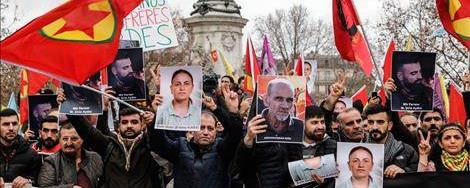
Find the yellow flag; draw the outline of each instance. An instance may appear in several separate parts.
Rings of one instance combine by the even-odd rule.
[[[230,63],[228,63],[225,57],[221,51],[219,51],[219,54],[220,56],[225,69],[226,75],[228,75],[232,77],[232,78],[234,77],[233,73],[233,71],[234,73],[233,68]]]
[[[409,35],[405,45],[405,51],[412,51],[413,49],[413,39],[411,35]]]

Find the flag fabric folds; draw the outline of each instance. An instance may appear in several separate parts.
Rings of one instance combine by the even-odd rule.
[[[455,85],[455,83],[451,82],[450,85],[449,103],[453,105],[450,105],[448,122],[456,122],[460,123],[461,127],[465,125],[466,114],[465,110],[464,101],[462,94],[459,90]]]
[[[350,61],[354,61],[360,65],[366,75],[369,76],[371,75],[373,64],[373,60],[369,49],[366,41],[363,35],[360,23],[359,18],[356,13],[352,0],[333,0],[333,23],[335,40],[335,44],[339,53],[343,59]]]
[[[385,83],[391,76],[391,71],[392,59],[393,51],[395,51],[395,44],[393,40],[392,39],[389,45],[388,49],[385,56],[384,62],[382,67],[383,69],[383,83]],[[383,98],[382,100],[384,100]]]
[[[28,95],[33,95],[38,93],[51,78],[35,72],[24,69],[23,68],[20,72],[20,104],[19,109],[20,121],[21,123],[25,123],[28,119]],[[57,83],[52,82],[55,84]]]
[[[224,55],[220,50],[219,52],[221,61],[222,61],[226,74],[227,75],[232,76],[230,77],[234,78],[233,72],[234,72],[233,68],[229,62],[227,60]]]
[[[260,66],[262,75],[275,75],[277,74],[277,70],[276,63],[274,59],[273,55],[270,48],[268,39],[266,35],[265,34],[264,38],[262,51],[261,58]]]
[[[446,121],[449,116],[449,102],[447,92],[445,86],[444,80],[442,76],[437,73],[435,73],[434,78],[434,85],[433,102],[433,106],[434,108],[438,108],[444,114],[444,118]]]
[[[295,75],[300,76],[304,76],[304,61],[302,56],[300,54],[297,59],[297,61],[294,68],[295,72]]]
[[[142,0],[71,0],[41,16],[31,22],[2,41],[0,43],[1,59],[7,63],[23,67],[35,71],[71,84],[77,85],[81,84],[94,74],[109,64],[114,60],[119,44],[119,39],[124,17],[140,4]]]
[[[466,0],[436,0],[436,4],[439,16],[442,24],[445,30],[454,37],[462,43],[466,48],[470,50],[470,1]]]
[[[245,58],[245,65],[244,67],[245,71],[244,90],[244,91],[248,92],[253,93],[255,89],[255,84],[260,74],[260,68],[258,63],[257,60],[256,54],[250,37],[247,40]]]
[[[367,105],[368,101],[368,95],[366,87],[366,85],[363,85],[351,98],[353,102],[354,102],[358,100],[360,100],[364,106],[365,107]],[[384,100],[383,98],[382,100]]]
[[[17,113],[18,111],[18,106],[16,101],[16,97],[14,92],[13,91],[10,95],[9,101],[7,107],[8,108],[15,110]]]

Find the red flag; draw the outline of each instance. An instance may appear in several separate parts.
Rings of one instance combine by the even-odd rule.
[[[368,94],[366,89],[366,85],[363,85],[351,98],[353,102],[358,100],[362,101],[362,103],[365,107],[368,101]]]
[[[384,83],[391,77],[391,73],[392,57],[393,51],[395,51],[395,44],[393,40],[392,39],[389,45],[388,49],[386,53],[383,65],[383,83]],[[385,98],[382,98],[382,100],[385,100]]]
[[[450,107],[449,118],[448,122],[458,122],[463,126],[465,125],[466,113],[464,104],[464,100],[462,94],[452,82],[450,85],[450,90],[449,101]]]
[[[361,67],[366,75],[369,77],[372,71],[373,63],[372,57],[369,49],[367,45],[367,41],[364,39],[358,16],[357,15],[353,4],[351,0],[333,0],[333,20],[335,40],[335,44],[339,53],[343,59],[350,61],[356,61]]]
[[[440,19],[443,26],[446,31],[453,36],[463,44],[466,48],[470,50],[470,1],[466,0],[436,0],[436,4]]]
[[[20,85],[20,121],[21,123],[25,123],[28,119],[28,95],[33,95],[38,93],[51,78],[48,77],[41,74],[30,71],[24,69],[20,71],[20,80],[21,78]]]
[[[303,76],[304,74],[304,63],[303,59],[301,55],[299,55],[297,61],[296,65],[295,66],[295,74],[298,76]]]
[[[245,72],[246,74],[244,82],[244,90],[248,92],[253,93],[255,88],[255,84],[260,74],[260,69],[259,65],[257,61],[256,53],[255,53],[251,39],[252,38],[248,38],[247,41],[246,51],[245,58]]]
[[[8,63],[27,68],[75,85],[79,85],[101,69],[105,67],[113,61],[117,52],[124,17],[136,7],[143,0],[71,0],[41,16],[37,18],[10,36],[0,42],[1,59]]]

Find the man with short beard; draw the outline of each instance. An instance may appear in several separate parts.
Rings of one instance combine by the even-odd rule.
[[[114,91],[118,94],[134,94],[134,97],[140,99],[145,97],[144,85],[144,81],[138,78],[137,73],[133,68],[131,59],[131,55],[123,51],[120,51],[117,56],[116,61],[112,64],[111,68],[111,72],[114,77],[111,78],[109,85],[112,86]]]
[[[307,106],[306,110],[304,138],[302,150],[303,150],[303,159],[310,158],[330,154],[334,154],[336,151],[336,141],[329,137],[326,133],[325,116],[324,118],[325,113],[322,109],[317,106]]]
[[[417,169],[418,159],[418,155],[416,151],[409,145],[400,141],[396,140],[393,135],[390,131],[392,128],[393,124],[388,113],[387,114],[387,109],[379,104],[374,105],[370,105],[365,109],[364,113],[367,118],[367,123],[370,128],[369,135],[370,143],[384,144],[384,168],[385,166],[384,176],[388,178],[395,178],[396,175],[400,173],[411,172],[415,172]]]
[[[11,109],[7,108],[0,111],[0,176],[5,183],[12,183],[12,188],[19,188],[32,183],[35,185],[36,181],[35,181],[41,165],[41,160],[37,152],[30,148],[28,143],[20,136],[18,134],[18,130],[20,126],[17,112]]]
[[[148,125],[153,126],[154,114],[148,111],[142,114],[135,110],[130,108],[124,108],[119,111],[119,118],[116,130],[109,135],[103,133],[96,128],[92,127],[82,116],[68,116],[68,118],[77,131],[81,138],[95,144],[89,146],[102,157],[104,166],[103,187],[108,188],[112,188],[117,187],[121,188],[126,187],[132,187],[147,188],[160,187],[161,184],[157,178],[156,178],[160,168],[153,158],[149,147],[148,134],[143,130]],[[107,122],[98,120],[98,127],[106,127],[108,126],[99,124]],[[58,94],[58,101],[65,101],[64,96]],[[104,118],[101,114],[97,119]],[[102,113],[107,115],[107,112]]]
[[[59,143],[58,132],[59,132],[58,119],[56,116],[47,116],[41,123],[39,129],[40,140],[39,141],[32,144],[31,147],[32,148],[39,153],[45,155],[50,155],[55,153],[60,150],[61,147]]]
[[[86,150],[82,148],[83,141],[78,134],[72,125],[66,124],[60,128],[60,144],[61,148],[60,151],[46,158],[39,174],[38,181],[40,187],[50,187],[54,186],[61,187],[86,188],[99,188],[99,179],[102,174],[103,168],[102,170],[103,164],[101,158],[97,153]]]

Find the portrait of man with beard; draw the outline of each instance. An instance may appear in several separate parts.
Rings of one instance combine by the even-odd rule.
[[[61,103],[59,111],[61,113],[73,115],[83,115],[102,114],[103,110],[102,109],[102,98],[101,94],[97,93],[85,88],[73,86],[66,83],[62,83],[63,92],[68,99],[62,103]],[[84,84],[99,90],[101,85],[101,77],[99,72],[88,79]]]
[[[397,86],[397,90],[392,93],[391,102],[392,100],[392,111],[399,111],[408,110],[417,111],[428,111],[432,109],[433,105],[433,92],[432,81],[435,68],[435,61],[436,53],[408,52],[394,52],[392,60],[392,76],[396,86]]]
[[[59,131],[58,118],[55,116],[48,115],[41,123],[39,128],[39,141],[35,143],[32,144],[31,147],[40,154],[41,154],[43,158],[55,153],[60,150],[61,147],[59,143],[59,138],[58,133]]]
[[[268,142],[291,143],[301,143],[303,139],[303,122],[295,116],[294,107],[295,99],[294,86],[292,82],[285,78],[276,78],[269,80],[264,96],[259,90],[257,94],[263,95],[262,101],[266,108],[259,112],[266,120],[268,127],[265,133],[257,135],[256,142]],[[305,79],[304,84],[305,86]]]
[[[145,99],[146,95],[145,90],[145,86],[143,66],[143,61],[142,48],[131,48],[129,49],[119,49],[116,57],[114,63],[108,66],[108,70],[109,86],[111,86],[116,93],[118,98],[125,100],[138,100]]]

